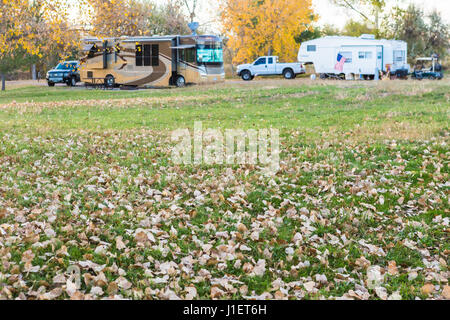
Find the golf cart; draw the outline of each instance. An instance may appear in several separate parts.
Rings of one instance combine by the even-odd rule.
[[[435,54],[430,57],[417,58],[416,63],[414,70],[411,75],[413,79],[414,78],[418,80],[427,79],[434,80],[436,79],[441,80],[443,77],[442,66],[439,64],[438,59],[439,58],[437,54]]]

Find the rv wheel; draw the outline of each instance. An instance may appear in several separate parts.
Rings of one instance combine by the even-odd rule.
[[[185,80],[186,79],[182,76],[178,76],[176,79],[176,86],[179,87],[184,87],[186,85]]]
[[[110,75],[107,75],[104,81],[105,86],[109,88],[113,88],[115,85],[115,81],[114,76]]]
[[[291,69],[287,69],[283,71],[283,75],[285,79],[292,79],[294,78],[294,74],[292,70]]]
[[[50,87],[54,87],[55,85],[56,84],[52,82],[48,82],[48,86]]]

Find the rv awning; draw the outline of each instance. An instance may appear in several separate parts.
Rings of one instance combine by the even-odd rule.
[[[171,47],[171,49],[184,49],[195,48],[196,46],[195,44],[191,44],[189,45],[180,45],[175,47]]]
[[[90,51],[91,51],[91,49],[96,45],[94,44],[85,44],[83,47],[83,51],[87,52]]]

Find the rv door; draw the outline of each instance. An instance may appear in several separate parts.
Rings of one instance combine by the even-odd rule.
[[[185,65],[186,58],[186,54],[185,49],[178,49],[179,60],[179,64],[178,68],[181,72],[182,71],[186,70],[186,63]]]
[[[383,56],[384,52],[383,51],[383,47],[381,46],[377,46],[376,55],[377,53],[377,60],[376,65],[378,70],[381,71],[385,71],[383,67]]]

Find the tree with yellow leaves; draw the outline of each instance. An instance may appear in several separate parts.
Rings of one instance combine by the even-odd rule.
[[[297,55],[299,44],[295,42],[295,37],[305,30],[315,18],[312,7],[311,0],[224,0],[223,9],[221,15],[225,35],[229,38],[228,44],[234,52],[233,63],[239,63],[248,62],[262,55],[278,55],[281,60],[294,60]]]
[[[33,0],[32,2],[21,0],[0,0],[0,70],[2,81],[2,90],[5,90],[5,74],[21,66],[26,62],[30,62],[30,58],[42,58],[51,47],[58,45],[60,51],[66,52],[68,47],[77,45],[77,38],[75,33],[69,29],[69,25],[65,19],[68,8],[65,0]]]

